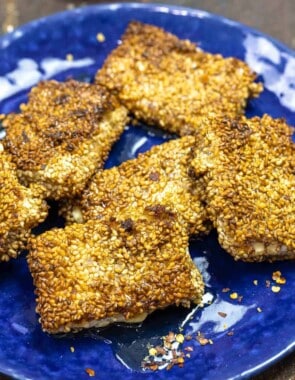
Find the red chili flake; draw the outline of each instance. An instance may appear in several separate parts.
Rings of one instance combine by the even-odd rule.
[[[222,292],[225,293],[230,291],[230,288],[224,288],[223,287]]]
[[[210,343],[208,339],[200,336],[199,336],[196,338],[197,340],[200,344],[201,345],[206,345]]]
[[[95,371],[94,370],[90,368],[86,368],[85,371],[90,377],[94,377],[95,375]]]
[[[227,317],[227,313],[222,312],[218,312],[218,316],[219,315],[223,318]]]
[[[164,348],[160,346],[156,346],[155,348],[158,354],[165,355],[166,353],[165,349]]]
[[[171,370],[174,365],[175,364],[171,362],[171,363],[168,364],[166,368],[166,370]]]
[[[159,367],[158,368],[158,364],[154,363],[153,362],[150,366],[149,364],[149,369],[153,370],[151,371],[156,371]]]
[[[229,331],[231,332],[227,332],[228,337],[229,336],[233,336],[234,335],[234,331]]]
[[[149,179],[152,181],[159,181],[159,173],[157,172],[151,172],[149,175]]]
[[[175,341],[175,333],[171,332],[170,332],[169,333],[165,338],[165,342],[171,343]]]
[[[194,351],[192,346],[188,346],[183,349],[188,352],[193,352]]]

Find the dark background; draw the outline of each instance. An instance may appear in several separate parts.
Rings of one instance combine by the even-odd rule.
[[[257,29],[279,40],[291,48],[295,50],[295,0],[202,0],[170,0],[168,1],[162,0],[157,1],[164,4],[176,4],[201,9],[230,18]],[[87,1],[83,2],[79,1],[53,0],[0,0],[0,34],[9,31],[13,28],[25,23],[33,19],[48,15],[48,14],[79,6],[100,3],[106,3],[109,1]],[[295,353],[282,360],[260,375],[256,376],[253,380],[295,380]],[[6,379],[6,377],[0,375],[0,380]],[[150,1],[137,1],[147,3]]]

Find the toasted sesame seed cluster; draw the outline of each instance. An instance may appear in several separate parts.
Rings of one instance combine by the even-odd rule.
[[[206,183],[207,208],[210,218],[217,229],[220,244],[236,259],[241,259],[245,261],[254,261],[290,259],[295,258],[295,196],[294,192],[295,184],[295,146],[291,139],[293,131],[282,119],[273,119],[266,114],[262,118],[256,117],[251,119],[227,120],[216,122],[203,138],[199,140],[196,157],[192,163],[198,176]]]
[[[99,172],[94,176],[80,197],[75,199],[71,202],[66,202],[63,212],[69,222],[83,222],[93,219],[100,219],[105,216],[119,215],[123,217],[139,218],[148,204],[153,203],[158,203],[166,206],[178,213],[188,227],[188,233],[193,234],[205,233],[208,229],[206,210],[202,202],[204,195],[204,189],[195,178],[191,163],[194,157],[196,138],[192,136],[186,136],[154,147],[148,152],[140,154],[138,158],[124,162],[120,166]]]
[[[65,332],[93,326],[102,326],[117,321],[131,322],[138,317],[142,318],[153,311],[174,304],[189,307],[191,302],[200,303],[204,289],[203,281],[188,252],[188,240],[187,229],[174,213],[161,205],[151,204],[137,220],[114,218],[90,221],[84,224],[74,224],[63,229],[54,229],[32,239],[28,263],[36,286],[37,302],[37,311],[41,316],[40,320],[44,331],[52,333]]]
[[[11,158],[3,149],[3,145],[0,143],[0,207],[1,211],[0,216],[0,261],[7,261],[11,258],[16,258],[21,250],[24,249],[27,239],[30,234],[30,230],[45,219],[47,215],[47,206],[40,194],[41,190],[38,186],[34,185],[29,188],[26,188],[20,184],[17,178],[15,165],[11,162]]]
[[[38,183],[44,187],[45,196],[54,199],[59,199],[66,196],[70,197],[82,191],[87,181],[96,170],[102,167],[112,145],[119,137],[123,131],[127,121],[127,110],[117,102],[116,98],[102,87],[72,80],[64,83],[53,81],[40,82],[29,94],[29,103],[21,105],[21,113],[8,115],[3,122],[6,132],[4,143],[5,148],[11,153],[12,157],[18,168],[18,175],[23,184]]]
[[[158,27],[138,22],[131,22],[122,38],[122,42],[107,58],[101,70],[97,71],[96,82],[106,87],[119,96],[122,103],[138,118],[149,124],[161,127],[171,132],[182,135],[195,134],[203,120],[209,117],[218,117],[222,116],[234,118],[243,114],[247,99],[258,95],[262,89],[262,85],[254,82],[256,76],[245,62],[234,58],[225,58],[218,54],[212,54],[202,51],[193,43],[187,40],[182,40]]]

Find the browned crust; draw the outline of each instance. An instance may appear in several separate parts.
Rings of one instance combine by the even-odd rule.
[[[127,121],[127,110],[118,104],[117,99],[101,86],[78,82],[73,80],[61,83],[52,80],[40,83],[29,93],[29,103],[21,105],[21,114],[9,114],[3,122],[6,132],[4,145],[12,155],[13,159],[17,166],[19,177],[24,184],[35,182],[42,184],[45,188],[47,196],[57,199],[63,196],[71,196],[81,191],[87,181],[97,168],[101,168],[113,144],[119,137],[122,132]]]
[[[253,261],[289,259],[295,258],[295,195],[294,191],[295,185],[294,171],[295,167],[295,149],[290,137],[294,130],[287,125],[283,119],[273,119],[266,114],[262,118],[256,117],[249,119],[243,118],[239,121],[223,121],[214,125],[199,144],[199,152],[193,163],[197,174],[206,174],[201,178],[208,184],[206,189],[209,215],[217,229],[221,245],[238,260]]]
[[[40,320],[44,330],[52,333],[69,331],[75,326],[90,326],[93,322],[122,315],[127,321],[142,313],[150,313],[155,310],[172,304],[189,306],[191,301],[200,303],[204,288],[201,276],[188,254],[188,238],[186,229],[173,213],[162,206],[153,205],[137,220],[112,218],[99,221],[90,221],[85,224],[75,224],[62,229],[52,230],[32,239],[28,263],[36,286],[37,302],[37,311],[41,316]]]
[[[82,194],[80,198],[66,203],[63,208],[63,212],[69,222],[93,219],[99,219],[105,216],[119,215],[123,217],[131,216],[138,218],[150,202],[160,203],[177,212],[187,225],[190,233],[199,233],[208,231],[206,210],[202,202],[204,195],[204,189],[195,178],[191,165],[195,150],[196,140],[195,136],[188,136],[170,141],[158,146],[154,146],[150,151],[140,154],[138,158],[124,162],[120,166],[99,172],[94,176]]]
[[[187,40],[182,40],[158,27],[137,22],[130,22],[122,38],[122,42],[107,58],[102,68],[96,75],[96,82],[105,86],[117,94],[125,106],[138,118],[150,124],[158,126],[181,135],[192,134],[198,129],[204,118],[225,116],[233,118],[242,115],[248,98],[259,94],[262,89],[261,84],[254,83],[256,76],[244,62],[235,58],[223,58],[222,55],[206,53],[197,48],[195,44]]]
[[[3,151],[3,147],[0,142],[0,181],[1,185],[0,192],[0,207],[1,211],[0,216],[0,261],[7,261],[11,258],[16,258],[20,251],[25,248],[26,242],[30,234],[31,229],[44,220],[47,215],[47,206],[40,194],[41,190],[37,185],[30,188],[23,187],[17,180],[15,165],[11,161],[11,157]]]

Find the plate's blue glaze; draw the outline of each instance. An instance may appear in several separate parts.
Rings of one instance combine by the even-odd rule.
[[[207,239],[191,242],[190,252],[205,272],[208,289],[214,296],[214,302],[202,310],[197,310],[184,326],[184,333],[196,334],[199,330],[214,341],[213,345],[201,346],[194,340],[190,342],[194,350],[182,369],[178,368],[156,373],[141,373],[127,368],[115,357],[114,352],[130,367],[137,368],[140,357],[146,344],[177,328],[187,316],[187,311],[173,308],[153,315],[139,328],[115,327],[104,330],[100,335],[92,333],[75,337],[54,338],[42,333],[34,311],[35,306],[32,281],[24,258],[0,265],[0,325],[0,371],[20,379],[86,379],[85,367],[94,368],[99,379],[180,379],[216,379],[245,378],[261,370],[294,349],[295,339],[295,307],[293,299],[295,284],[295,263],[257,264],[237,263],[220,248],[213,233]],[[161,26],[183,38],[188,38],[199,43],[203,49],[228,56],[232,55],[247,61],[265,83],[265,90],[260,98],[250,102],[247,115],[260,115],[266,112],[276,117],[285,117],[290,124],[295,124],[295,55],[284,46],[270,38],[237,23],[200,11],[164,5],[113,4],[101,6],[88,7],[58,14],[26,25],[0,39],[0,112],[6,113],[18,109],[19,103],[25,100],[29,88],[41,79],[53,77],[62,80],[70,76],[83,80],[91,79],[109,52],[113,49],[129,21],[135,19]],[[151,133],[146,128],[138,129],[130,127],[115,146],[106,167],[117,164],[165,140],[165,136],[158,132]],[[280,293],[274,294],[265,284],[274,270],[280,270],[287,280]],[[222,288],[229,288],[244,297],[241,302],[229,299],[229,293],[222,292]],[[96,33],[103,33],[107,39],[102,43],[97,42]],[[70,53],[75,57],[73,62],[67,61],[65,56]],[[226,319],[219,316],[218,311],[227,313]],[[56,216],[52,214],[50,223],[56,223]],[[234,336],[228,336],[227,331],[234,331]],[[258,286],[253,285],[253,280],[258,280]],[[71,346],[75,346],[75,353],[70,351]],[[260,314],[257,307],[263,309]]]

